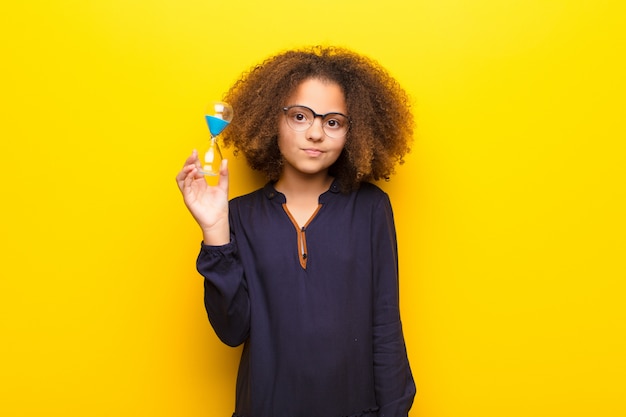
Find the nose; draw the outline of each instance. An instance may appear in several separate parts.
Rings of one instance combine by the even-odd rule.
[[[323,128],[323,121],[321,117],[315,117],[312,123],[307,130],[307,139],[315,141],[319,141],[323,139],[325,135]]]

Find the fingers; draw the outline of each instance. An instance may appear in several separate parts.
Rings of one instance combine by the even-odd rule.
[[[228,163],[227,159],[223,159],[220,166],[218,182],[217,186],[220,188],[228,195],[229,180]]]
[[[195,165],[187,165],[183,167],[183,169],[177,174],[176,179],[176,181],[181,191],[185,181],[188,177],[191,171],[195,169]]]
[[[201,169],[201,162],[199,156],[198,158],[198,153],[196,149],[195,148],[192,152],[192,154],[188,159],[189,162],[190,160],[190,163],[194,163],[198,170],[200,171]]]
[[[197,160],[199,163],[198,158],[198,153],[196,149],[195,148],[192,152],[192,154],[186,159],[185,164],[186,165],[192,164],[196,162]]]
[[[206,180],[203,174],[201,174],[201,164],[196,150],[194,150],[190,156],[186,159],[185,164],[179,173],[177,174],[176,179],[180,191],[184,193],[185,189],[189,189],[195,180]],[[219,172],[217,187],[223,190],[226,195],[228,195],[229,182],[228,161],[226,159],[222,160]]]
[[[197,155],[197,151],[193,150],[192,154],[187,158],[183,167],[179,172],[176,177],[176,181],[180,190],[182,191],[186,180],[191,177],[191,179],[198,178],[202,176],[199,174],[200,162]]]

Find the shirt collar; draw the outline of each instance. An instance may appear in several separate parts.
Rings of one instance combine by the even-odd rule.
[[[263,193],[268,200],[275,200],[282,204],[286,202],[285,196],[274,188],[274,183],[270,181],[263,186]],[[340,188],[337,179],[334,179],[330,187],[327,191],[320,195],[320,203],[324,203],[332,194],[336,194],[340,193]]]

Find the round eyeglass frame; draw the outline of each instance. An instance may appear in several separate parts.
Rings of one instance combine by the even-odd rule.
[[[315,119],[319,117],[322,119],[322,128],[325,134],[331,138],[338,139],[346,136],[349,130],[351,122],[350,118],[345,114],[338,112],[331,112],[324,114],[319,114],[309,107],[301,105],[292,105],[281,108],[286,116],[289,110],[296,108],[301,109],[305,112],[310,112],[312,118],[306,123],[295,125],[293,125],[290,118],[286,117],[287,125],[292,129],[299,132],[305,131],[313,125]],[[332,116],[340,116],[346,120],[345,131],[340,132],[339,134],[331,129],[327,132],[328,120],[332,120]]]

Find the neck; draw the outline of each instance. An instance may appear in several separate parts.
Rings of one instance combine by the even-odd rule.
[[[328,190],[332,183],[334,178],[329,175],[325,172],[318,173],[314,175],[301,174],[290,175],[286,172],[283,173],[275,185],[276,190],[277,190],[284,194],[287,198],[292,200],[313,198],[317,199],[320,195]]]

